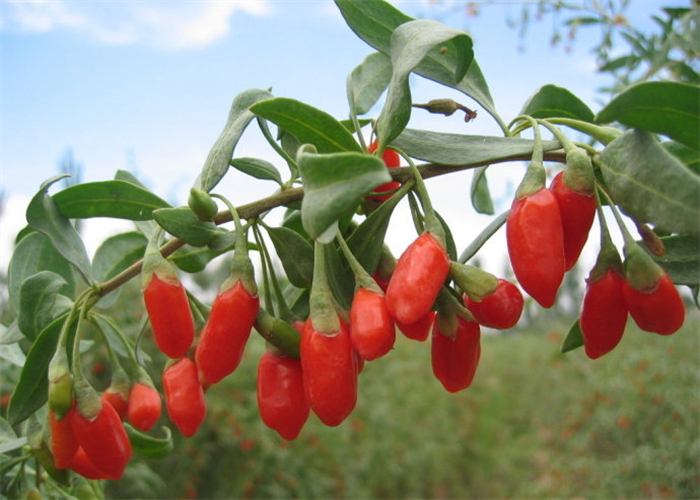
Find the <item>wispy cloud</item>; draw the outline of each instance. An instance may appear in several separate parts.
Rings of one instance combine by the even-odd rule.
[[[272,10],[269,0],[167,1],[110,1],[88,2],[65,0],[4,0],[1,29],[7,32],[22,33],[47,33],[53,31],[65,31],[77,33],[90,39],[106,45],[130,45],[139,44],[163,50],[172,50],[203,47],[224,37],[229,33],[233,14],[238,11],[254,15],[269,15]]]

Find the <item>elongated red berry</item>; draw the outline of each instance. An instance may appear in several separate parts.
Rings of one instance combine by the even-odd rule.
[[[398,321],[397,320],[396,325],[399,329],[407,338],[421,342],[426,341],[431,332],[433,325],[436,313],[435,311],[429,311],[417,321],[410,324],[405,324]]]
[[[481,353],[480,338],[480,328],[477,323],[468,321],[460,317],[456,317],[458,324],[454,338],[444,334],[440,331],[437,315],[433,327],[431,349],[431,358],[433,373],[447,391],[453,393],[468,388],[474,379]]]
[[[354,296],[350,312],[350,334],[353,347],[363,359],[368,361],[376,359],[388,353],[393,347],[396,337],[394,321],[387,309],[384,295],[380,293],[359,287]]]
[[[449,272],[449,258],[445,250],[430,232],[426,232],[419,236],[402,254],[392,275],[386,294],[386,301],[389,312],[397,321],[403,324],[409,324],[414,323],[423,317],[431,308]]]
[[[257,399],[259,412],[264,423],[269,427],[279,433],[281,437],[287,440],[292,440],[297,437],[308,418],[310,412],[310,408],[305,395],[301,362],[296,359],[266,351],[262,356],[258,365],[257,386]]]
[[[546,308],[551,307],[554,303],[565,272],[564,242],[561,218],[557,202],[553,194],[547,188],[543,188],[533,194],[514,200],[506,224],[506,232],[508,251],[514,273],[521,287],[541,305]]]
[[[153,273],[151,279],[144,288],[144,299],[156,343],[162,352],[172,358],[181,358],[187,351],[193,342],[195,333],[194,321],[185,290],[181,283],[176,280],[174,282],[161,280],[156,273]]]
[[[197,367],[191,359],[185,357],[166,368],[162,377],[163,387],[168,414],[171,420],[185,437],[191,437],[196,433],[206,416],[206,402],[203,388],[199,380]]]
[[[126,418],[127,414],[128,406],[128,398],[124,398],[124,396],[119,392],[112,391],[108,388],[101,395],[103,402],[109,404],[113,406],[122,421]]]
[[[96,467],[88,457],[82,448],[78,448],[78,449],[71,462],[68,467],[71,470],[88,479],[94,480],[113,479]]]
[[[639,327],[643,330],[663,335],[669,335],[675,333],[683,325],[685,317],[685,308],[683,301],[669,276],[664,272],[653,287],[643,290],[636,290],[625,280],[623,290],[625,300],[631,316]]]
[[[54,459],[55,466],[59,469],[64,469],[69,467],[79,447],[79,443],[73,431],[72,426],[70,413],[76,410],[72,409],[67,413],[61,421],[57,420],[53,412],[49,410],[49,414],[51,433],[51,449]]]
[[[489,328],[502,329],[506,329],[511,328],[516,325],[521,315],[524,304],[524,300],[520,291],[513,283],[503,279],[498,279],[498,285],[495,292],[483,298],[481,302],[470,299],[466,293],[463,297],[464,305],[468,308],[478,323]]]
[[[154,387],[138,382],[133,387],[130,394],[128,409],[128,418],[130,423],[136,428],[145,432],[150,430],[160,417],[162,409],[162,405],[160,395]]]
[[[585,352],[589,358],[596,359],[609,352],[618,345],[623,335],[627,320],[628,310],[623,293],[623,287],[625,280],[612,269],[608,269],[598,280],[588,280],[580,316],[580,327],[584,342]]]
[[[251,295],[240,280],[231,287],[217,295],[213,304],[210,316],[201,334],[195,353],[195,359],[203,380],[207,385],[215,384],[235,370],[239,364],[259,310],[259,297]]]
[[[343,422],[355,407],[357,399],[357,378],[358,370],[356,356],[352,346],[347,325],[341,319],[338,331],[325,333],[316,330],[311,319],[309,317],[302,331],[300,348],[306,398],[314,412],[325,425],[336,426]]]
[[[595,217],[596,209],[596,200],[593,193],[587,194],[580,193],[571,189],[566,185],[563,171],[557,174],[552,181],[549,189],[557,200],[561,217],[564,242],[565,264],[567,272],[575,265],[586,242]]]
[[[387,192],[392,192],[400,188],[401,184],[396,181],[391,181],[380,186],[374,189],[375,192],[382,193],[387,193],[385,194],[369,195],[366,197],[380,201],[384,201],[390,198],[394,194]],[[389,149],[385,149],[382,156],[383,161],[388,168],[400,167],[400,156],[396,151]],[[368,152],[372,153],[376,151],[378,146],[378,142],[376,139],[368,148]]]
[[[70,413],[72,428],[75,436],[90,462],[110,479],[116,480],[121,478],[132,454],[132,447],[121,420],[115,409],[110,404],[106,404],[99,400],[102,404],[98,413],[92,417],[83,416],[77,407]]]

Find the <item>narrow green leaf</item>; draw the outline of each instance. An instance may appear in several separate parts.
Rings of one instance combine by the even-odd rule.
[[[53,198],[62,214],[67,217],[72,219],[99,217],[106,217],[140,221],[151,219],[153,210],[170,206],[167,202],[145,189],[123,180],[110,180],[106,181],[78,184],[74,185],[55,194]]]
[[[158,227],[155,221],[151,220],[145,221],[133,221],[138,230],[144,234],[148,240],[150,240]],[[144,189],[149,189],[133,174],[124,170],[118,170],[115,175],[115,180],[121,180],[135,185]]]
[[[20,437],[6,442],[0,443],[0,454],[5,454],[10,452],[21,448],[27,444],[27,437]]]
[[[146,237],[140,232],[133,231],[112,236],[106,239],[98,248],[95,253],[93,260],[93,271],[95,278],[99,281],[107,281],[126,269],[137,261],[143,257],[147,243]]]
[[[298,156],[298,160],[305,187],[305,193],[301,210],[304,229],[313,238],[317,238],[342,217],[354,211],[362,197],[376,187],[392,180],[382,159],[372,155],[355,153],[314,154],[302,150]]]
[[[632,129],[610,143],[600,156],[600,165],[603,177],[608,186],[609,193],[624,212],[640,223],[649,223],[670,232],[676,232],[696,235],[700,233],[700,177],[694,174],[677,159],[666,151],[652,134]]]
[[[385,237],[393,211],[401,199],[399,196],[393,196],[386,200],[365,219],[352,233],[347,239],[347,244],[351,251],[358,261],[369,274],[373,274],[377,267],[381,257],[382,249]]]
[[[202,271],[211,260],[220,255],[223,251],[215,251],[205,247],[196,247],[189,245],[185,245],[174,253],[168,257],[168,261],[172,262],[181,270],[188,273],[196,273]]]
[[[223,130],[211,148],[200,175],[197,180],[195,187],[209,192],[216,186],[226,173],[235,148],[244,131],[255,115],[249,110],[254,103],[274,97],[269,91],[257,89],[250,89],[241,93],[234,98],[229,113],[228,118]]]
[[[253,158],[238,158],[231,160],[230,165],[240,171],[261,180],[270,180],[274,181],[281,186],[283,186],[281,175],[275,166],[271,163],[261,159]]]
[[[124,359],[129,359],[130,355],[129,350],[132,354],[135,350],[135,345],[132,339],[125,334],[118,323],[113,318],[97,313],[91,313],[90,319],[102,332],[110,346],[118,356]],[[140,349],[139,354],[140,361],[147,364],[151,362],[151,357],[144,351]],[[126,340],[126,346],[122,339]]]
[[[487,165],[493,162],[506,160],[531,155],[533,151],[534,141],[527,139],[508,137],[480,136],[443,133],[410,129],[406,129],[392,144],[414,158],[443,165]],[[561,147],[557,141],[543,141],[543,151],[552,151]]]
[[[155,221],[166,231],[172,235],[183,240],[189,244],[198,247],[207,245],[213,238],[221,234],[225,231],[211,222],[199,220],[195,214],[189,208],[183,207],[178,208],[166,208],[155,210],[153,214]]]
[[[26,356],[17,342],[12,344],[0,344],[0,358],[5,360],[14,365],[19,367],[23,367],[26,361]]]
[[[414,19],[400,11],[388,2],[381,1],[334,0],[349,27],[363,40],[374,48],[386,54],[390,54],[391,38],[393,31],[399,26]],[[492,115],[504,132],[508,132],[508,127],[498,115],[488,86],[477,62],[473,60],[463,79],[455,85],[451,83],[451,68],[445,66],[445,59],[440,57],[436,59],[429,54],[415,70],[417,74],[454,88],[462,92],[473,99]],[[449,76],[446,80],[440,79],[445,75]]]
[[[33,341],[40,332],[53,320],[52,311],[58,293],[66,284],[65,278],[51,271],[41,271],[23,281],[20,291],[20,307],[18,319],[18,326],[26,338]]]
[[[595,119],[596,123],[608,123],[616,121],[631,128],[640,129],[661,134],[696,150],[700,150],[700,92],[697,86],[675,82],[645,82],[633,86],[620,93],[607,105],[599,112]]]
[[[313,144],[320,153],[324,153],[361,151],[360,147],[350,132],[334,118],[325,112],[297,100],[286,98],[275,98],[260,102],[251,107],[251,111],[257,115],[274,123],[279,127],[294,135],[302,143]]]
[[[347,84],[347,95],[350,108],[355,110],[356,115],[361,115],[367,113],[376,103],[389,84],[392,73],[392,68],[391,59],[386,55],[380,52],[375,52],[366,57],[361,64],[354,68],[348,77]]]
[[[457,261],[457,253],[456,246],[452,232],[450,227],[444,219],[439,213],[435,212],[435,214],[439,221],[442,226],[445,236],[446,250],[448,255],[452,261]]]
[[[47,236],[60,254],[77,269],[88,284],[92,284],[93,280],[90,263],[84,243],[75,229],[70,222],[61,212],[58,206],[52,197],[48,195],[48,188],[62,177],[51,179],[44,183],[39,191],[30,202],[26,212],[26,219],[31,227]]]
[[[493,215],[495,211],[488,184],[488,181],[486,175],[487,166],[475,168],[473,174],[471,188],[471,201],[474,208],[478,213]]]
[[[15,248],[8,268],[8,285],[10,304],[13,311],[19,314],[20,304],[20,290],[23,282],[29,277],[43,270],[52,271],[59,275],[66,281],[66,287],[61,291],[67,295],[72,295],[75,288],[75,280],[72,266],[54,247],[49,239],[41,233],[33,232],[22,239]]]
[[[662,145],[667,151],[678,159],[690,169],[695,175],[700,174],[700,156],[698,152],[679,143],[671,141],[662,142]]]
[[[313,246],[298,233],[293,230],[283,226],[277,227],[273,227],[265,226],[288,278],[293,285],[300,288],[305,288],[310,286],[312,281],[314,261],[313,252]]]
[[[560,117],[576,119],[588,122],[592,122],[594,118],[594,114],[587,105],[567,89],[549,84],[541,87],[525,104],[520,114],[527,115],[537,118],[545,118]]]
[[[322,245],[325,253],[326,272],[329,284],[334,297],[345,311],[349,311],[351,306],[354,293],[355,285],[354,276],[347,262],[342,255],[342,251],[338,246],[336,241],[333,241],[328,244]]]
[[[665,248],[665,254],[661,257],[653,256],[654,259],[666,270],[673,282],[679,285],[700,286],[700,241],[697,237],[684,235],[685,236],[670,236],[660,238]]]
[[[393,70],[386,102],[378,119],[379,149],[390,143],[404,130],[410,118],[412,101],[409,83],[409,75],[430,53],[431,57],[425,64],[430,64],[434,72],[439,75],[439,81],[445,81],[454,85],[461,81],[473,59],[472,40],[465,32],[448,27],[436,21],[428,20],[413,20],[398,26],[393,32],[390,43],[390,53]]]
[[[24,420],[37,411],[47,401],[48,391],[48,366],[54,354],[60,332],[67,315],[63,315],[52,322],[38,335],[27,355],[27,358],[9,403],[7,417],[10,424],[16,425]],[[75,330],[75,323],[70,333],[74,336]]]
[[[20,341],[24,338],[17,324],[17,320],[16,319],[7,326],[0,324],[0,345],[7,345],[16,343]]]
[[[583,346],[584,342],[581,330],[579,321],[577,320],[572,326],[566,336],[560,348],[561,353],[565,353],[576,349]]]
[[[164,438],[155,438],[136,429],[128,423],[124,423],[124,427],[130,440],[133,450],[143,456],[154,459],[160,459],[164,458],[170,454],[174,447],[171,429],[165,425],[161,427],[165,436]]]

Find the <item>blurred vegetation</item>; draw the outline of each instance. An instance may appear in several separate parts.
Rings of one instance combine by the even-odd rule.
[[[361,376],[358,405],[354,413],[337,428],[326,428],[313,415],[297,440],[287,443],[262,424],[256,406],[255,371],[264,346],[261,337],[253,336],[239,370],[207,394],[210,415],[194,439],[177,439],[174,452],[167,459],[136,461],[122,481],[107,484],[107,498],[667,498],[698,498],[700,494],[700,358],[699,314],[693,309],[683,329],[669,338],[639,331],[631,322],[620,346],[596,362],[586,358],[582,349],[563,355],[558,350],[569,324],[548,324],[543,321],[527,330],[483,337],[481,362],[473,387],[455,395],[447,394],[431,374],[429,343],[420,343],[400,337],[394,350],[387,358],[366,364]]]

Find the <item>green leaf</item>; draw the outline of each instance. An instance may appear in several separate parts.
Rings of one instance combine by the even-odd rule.
[[[631,128],[640,129],[661,134],[696,150],[700,150],[700,92],[697,86],[674,82],[645,82],[633,86],[620,93],[606,106],[599,112],[595,119],[596,123],[608,123],[616,121]]]
[[[48,195],[48,189],[54,183],[63,178],[63,175],[50,179],[42,184],[39,191],[30,202],[26,212],[26,219],[31,227],[47,236],[60,254],[77,269],[88,284],[92,284],[93,280],[90,262],[84,244],[79,235],[68,219],[62,214],[53,198]]]
[[[211,222],[199,220],[191,209],[184,207],[177,208],[166,208],[155,210],[153,214],[155,221],[166,231],[172,235],[183,240],[189,244],[198,247],[205,246],[215,237],[221,235],[224,231]]]
[[[152,211],[159,208],[170,207],[168,203],[149,191],[124,180],[111,180],[99,182],[76,184],[55,194],[53,198],[62,214],[66,217],[76,219],[98,217],[106,217],[124,219],[137,221],[150,220]]]
[[[670,141],[662,142],[662,145],[667,151],[678,159],[688,167],[695,175],[700,174],[700,155],[694,150],[676,142]]]
[[[446,250],[448,255],[452,261],[457,261],[457,253],[456,246],[453,235],[449,226],[442,216],[436,212],[435,213],[439,221],[442,226],[445,236]]]
[[[26,338],[33,341],[36,337],[53,319],[52,310],[58,294],[66,284],[65,278],[51,271],[41,271],[23,281],[20,291],[20,307],[18,319],[18,326]]]
[[[301,149],[298,158],[299,165],[305,188],[305,194],[302,204],[302,218],[304,229],[313,238],[319,237],[343,216],[354,211],[362,197],[376,187],[392,180],[382,159],[372,155],[353,153],[314,154]]]
[[[667,231],[696,235],[700,233],[700,206],[697,201],[700,197],[700,177],[694,174],[677,159],[666,151],[652,134],[632,129],[610,143],[600,156],[600,167],[610,194],[625,213],[641,223],[650,223]]]
[[[269,91],[257,89],[250,89],[241,93],[234,98],[229,113],[228,118],[223,130],[211,148],[200,175],[197,180],[195,187],[209,192],[216,186],[226,173],[235,148],[244,131],[255,115],[249,110],[254,103],[274,97]]]
[[[97,282],[104,282],[114,277],[125,270],[144,256],[147,243],[146,237],[140,232],[133,231],[112,236],[106,239],[97,249],[93,259],[93,273]],[[121,286],[104,297],[98,303],[101,308],[105,308],[113,306],[117,299],[121,290]]]
[[[112,236],[106,239],[98,248],[95,253],[93,260],[93,272],[97,281],[106,281],[114,277],[129,267],[143,257],[148,241],[142,233],[134,231]]]
[[[329,285],[332,291],[333,296],[344,310],[349,311],[351,306],[355,288],[355,283],[354,276],[335,240],[334,241],[322,246],[325,253],[326,272]]]
[[[26,356],[17,342],[12,344],[0,344],[0,358],[5,360],[14,365],[19,367],[23,367],[26,361]]]
[[[61,291],[67,295],[72,295],[75,288],[75,280],[72,266],[58,252],[47,237],[37,232],[33,232],[22,239],[15,248],[8,268],[8,284],[10,304],[14,313],[19,313],[20,305],[20,290],[23,282],[29,277],[43,270],[52,271],[59,275],[66,281],[66,287]]]
[[[560,348],[561,353],[565,353],[576,349],[584,345],[584,341],[582,333],[580,329],[580,324],[578,319],[572,326],[564,339]]]
[[[90,320],[100,329],[110,346],[117,355],[124,359],[129,359],[135,350],[135,345],[132,339],[125,334],[118,323],[113,318],[97,313],[90,314]],[[140,361],[147,364],[151,362],[151,358],[144,350],[140,350],[139,355]],[[125,339],[127,345],[123,344]],[[129,367],[130,364],[124,365]]]
[[[386,102],[378,119],[379,149],[383,148],[392,141],[404,130],[410,118],[412,101],[409,83],[409,75],[430,54],[430,58],[424,63],[433,67],[433,72],[439,75],[439,81],[445,81],[454,85],[461,81],[473,59],[472,40],[467,34],[432,20],[413,20],[398,26],[391,35],[390,52],[393,70]]]
[[[380,260],[385,237],[393,211],[402,198],[396,195],[386,200],[365,219],[352,233],[347,239],[346,243],[355,257],[362,266],[370,275],[374,273]]]
[[[314,263],[313,246],[298,233],[293,230],[286,227],[273,227],[265,226],[275,248],[290,283],[299,288],[305,288],[310,286],[312,281]]]
[[[230,165],[240,171],[261,180],[270,180],[274,181],[281,186],[283,186],[281,175],[275,166],[271,163],[261,159],[253,158],[237,158],[230,161]]]
[[[175,264],[181,270],[188,273],[196,273],[202,271],[211,260],[220,255],[224,251],[215,251],[205,247],[194,247],[190,245],[185,245],[169,256],[167,260]]]
[[[148,240],[150,240],[158,227],[155,221],[151,220],[145,221],[133,221],[138,230],[144,234]],[[121,180],[135,185],[144,189],[148,189],[137,177],[128,171],[118,170],[115,175],[115,180]]]
[[[400,11],[388,2],[377,1],[334,0],[349,27],[363,40],[374,48],[386,54],[390,54],[392,32],[399,26],[414,19]],[[450,68],[443,66],[445,62],[444,58],[435,59],[429,54],[415,70],[417,74],[454,88],[462,92],[476,101],[496,120],[503,131],[507,133],[508,128],[496,111],[494,103],[487,84],[479,66],[476,61],[472,61],[464,78],[455,85],[451,84]],[[446,80],[442,79],[445,75],[449,76]]]
[[[473,174],[471,188],[471,201],[474,208],[478,213],[493,215],[495,211],[488,184],[486,173],[487,166],[475,168]]]
[[[696,237],[684,235],[682,236],[669,236],[660,238],[665,248],[665,255],[652,257],[666,270],[673,282],[679,285],[700,286],[700,240]]]
[[[581,120],[587,122],[592,122],[594,118],[594,114],[587,105],[567,89],[549,84],[541,87],[525,104],[520,114],[527,115],[537,118],[544,118],[561,117]]]
[[[251,111],[257,115],[274,123],[279,127],[292,134],[302,143],[313,144],[320,153],[324,153],[361,151],[360,147],[350,132],[334,118],[325,112],[297,100],[286,98],[276,98],[260,102],[251,107]]]
[[[356,115],[361,115],[367,113],[376,103],[389,84],[392,73],[392,68],[391,59],[386,55],[380,52],[375,52],[366,57],[362,63],[353,69],[348,77],[347,84],[347,95],[350,108],[355,110]]]
[[[156,459],[160,459],[164,458],[170,454],[174,447],[171,429],[165,425],[161,427],[165,435],[165,438],[155,438],[136,429],[128,423],[124,423],[124,427],[130,440],[133,450],[138,453],[148,458]]]
[[[9,403],[7,417],[10,424],[15,425],[23,421],[37,411],[47,401],[48,393],[48,367],[57,345],[59,335],[64,322],[67,318],[67,314],[56,319],[43,330],[37,337],[28,353],[27,358],[12,395]],[[75,332],[75,322],[71,327],[68,344],[71,345],[70,341]]]
[[[27,437],[21,437],[9,441],[0,443],[0,454],[4,454],[21,448],[27,444]]]
[[[414,158],[438,164],[459,166],[466,165],[487,165],[493,162],[511,159],[522,159],[531,155],[533,151],[534,141],[527,139],[507,137],[480,136],[443,133],[419,130],[406,129],[392,144]],[[543,151],[552,151],[561,147],[558,141],[543,141]]]

